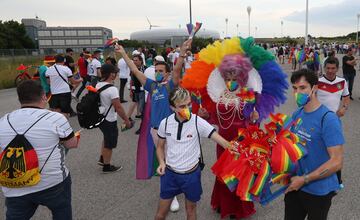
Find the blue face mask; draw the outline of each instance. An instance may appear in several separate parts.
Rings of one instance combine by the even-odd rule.
[[[162,82],[164,78],[163,74],[160,72],[156,72],[155,75],[155,80],[158,82]]]

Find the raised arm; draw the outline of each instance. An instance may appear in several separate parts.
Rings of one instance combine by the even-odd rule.
[[[140,71],[138,69],[134,63],[132,61],[127,55],[125,50],[124,49],[121,45],[115,45],[115,51],[121,54],[124,59],[126,63],[129,67],[131,71],[140,82],[143,85],[145,85],[147,77]]]
[[[179,85],[180,80],[181,76],[181,72],[184,61],[184,59],[186,56],[186,51],[191,48],[192,39],[187,39],[182,45],[180,49],[180,55],[173,70],[172,77],[173,82],[175,86]]]

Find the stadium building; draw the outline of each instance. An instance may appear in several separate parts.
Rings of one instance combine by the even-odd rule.
[[[187,39],[189,35],[187,30],[179,28],[180,29],[162,29],[158,28],[160,29],[153,29],[141,31],[139,31],[131,33],[130,38],[132,40],[143,41],[147,41],[150,43],[159,44],[157,45],[171,44],[171,46],[180,45],[183,41]],[[205,38],[220,39],[220,35],[219,32],[211,30],[204,29],[200,29],[196,36],[197,37],[201,38]]]

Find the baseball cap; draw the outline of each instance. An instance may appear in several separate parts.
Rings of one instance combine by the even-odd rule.
[[[165,62],[165,59],[160,55],[156,55],[158,56],[155,56],[154,60],[160,62]]]

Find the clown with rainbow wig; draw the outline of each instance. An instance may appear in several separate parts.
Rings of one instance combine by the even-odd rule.
[[[182,86],[201,97],[201,108],[198,102],[193,103],[193,111],[197,111],[198,115],[219,126],[219,134],[229,141],[236,139],[238,136],[238,129],[245,128],[259,123],[268,117],[270,113],[274,112],[275,107],[285,102],[286,98],[285,94],[288,87],[286,76],[275,61],[275,57],[261,47],[255,45],[253,37],[245,39],[236,37],[231,39],[227,39],[221,42],[217,41],[203,49],[199,53],[199,59],[193,62],[182,81]],[[253,202],[242,199],[229,189],[225,183],[217,177],[215,180],[211,201],[212,208],[220,213],[222,218],[229,216],[236,218],[244,218],[253,215],[255,211]],[[221,146],[217,146],[217,158],[220,158],[224,151]]]

